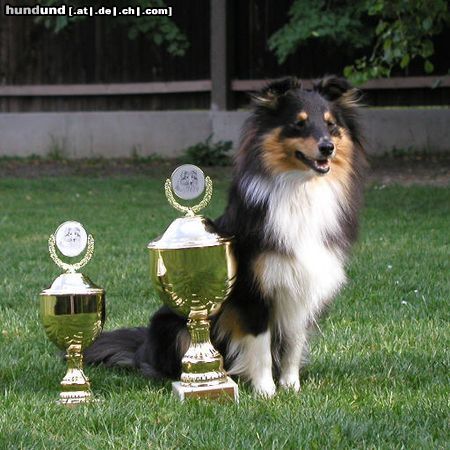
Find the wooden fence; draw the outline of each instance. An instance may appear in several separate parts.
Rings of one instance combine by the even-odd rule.
[[[77,24],[55,36],[29,17],[1,16],[6,0],[0,0],[0,111],[123,110],[208,109],[212,105],[220,109],[240,107],[247,103],[246,91],[257,89],[265,80],[292,73],[307,81],[327,73],[338,73],[358,55],[354,51],[312,41],[279,67],[274,56],[267,48],[267,38],[287,21],[291,0],[249,0],[244,2],[236,0],[172,0],[173,19],[186,34],[191,44],[184,58],[172,57],[142,37],[132,40],[128,39],[126,29],[111,28],[112,19],[104,18],[89,19]],[[422,77],[421,66],[412,66],[409,78],[396,77],[389,80],[375,80],[365,84],[366,104],[375,105],[450,105],[450,85],[447,76]],[[436,55],[433,60],[437,73],[447,73],[446,47],[450,34],[448,30],[435,41]]]

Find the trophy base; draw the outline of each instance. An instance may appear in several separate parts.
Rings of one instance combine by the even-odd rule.
[[[81,391],[74,391],[70,392],[62,392],[58,401],[57,399],[58,404],[70,407],[76,406],[82,404],[95,403],[99,401],[95,398],[94,398],[91,392]]]
[[[213,386],[192,387],[183,385],[181,382],[172,382],[172,389],[174,394],[180,401],[184,401],[186,399],[196,399],[201,398],[233,401],[238,402],[239,400],[238,385],[229,377],[227,377],[227,381]]]

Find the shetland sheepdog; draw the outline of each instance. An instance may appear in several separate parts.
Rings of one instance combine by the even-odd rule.
[[[300,389],[299,373],[306,357],[308,337],[319,315],[336,295],[346,281],[345,266],[351,245],[356,238],[358,213],[362,198],[362,178],[365,161],[364,145],[358,117],[358,94],[345,79],[330,76],[319,81],[312,90],[303,89],[295,78],[286,78],[272,82],[253,97],[253,112],[245,123],[240,146],[235,159],[234,173],[225,213],[215,221],[219,232],[235,236],[234,251],[238,265],[237,277],[230,296],[217,315],[212,318],[212,342],[224,356],[227,373],[248,379],[256,393],[269,397],[276,393],[275,377],[280,388]],[[148,328],[123,329],[104,333],[85,353],[86,362],[138,368],[145,376],[178,378],[181,371],[181,359],[190,343],[185,320],[166,307],[162,307],[152,317]]]

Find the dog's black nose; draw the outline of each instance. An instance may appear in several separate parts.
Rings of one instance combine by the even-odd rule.
[[[325,156],[329,156],[333,153],[334,149],[334,143],[329,140],[324,140],[320,142],[319,141],[318,147],[321,154]]]

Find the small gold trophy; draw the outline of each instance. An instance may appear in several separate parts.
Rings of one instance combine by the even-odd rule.
[[[229,398],[238,401],[238,388],[236,383],[228,377],[223,367],[223,358],[210,342],[210,325],[208,316],[217,312],[229,294],[236,275],[236,264],[232,252],[232,237],[221,236],[215,231],[213,223],[209,219],[195,214],[209,203],[212,195],[212,182],[198,167],[191,165],[184,165],[177,168],[165,184],[165,193],[170,204],[186,216],[173,221],[163,235],[149,243],[151,279],[162,301],[178,313],[188,318],[187,325],[191,339],[190,346],[183,358],[181,380],[173,383],[173,391],[179,399],[204,397],[211,398]],[[207,188],[204,197],[197,205],[190,207],[180,205],[174,198],[172,190],[180,198],[187,200],[195,199],[205,191],[205,183]]]
[[[70,406],[92,401],[92,394],[89,381],[83,371],[83,351],[94,342],[102,330],[105,318],[105,291],[93,283],[89,278],[78,272],[92,257],[94,250],[94,240],[92,236],[87,234],[84,228],[79,222],[69,221],[61,224],[55,233],[51,235],[48,242],[50,255],[54,262],[66,272],[55,279],[51,286],[40,293],[40,315],[46,334],[55,345],[66,352],[68,370],[61,383],[61,389],[59,403]],[[65,257],[75,257],[79,255],[87,248],[84,257],[77,263],[69,264],[62,261],[56,251],[56,247]]]

